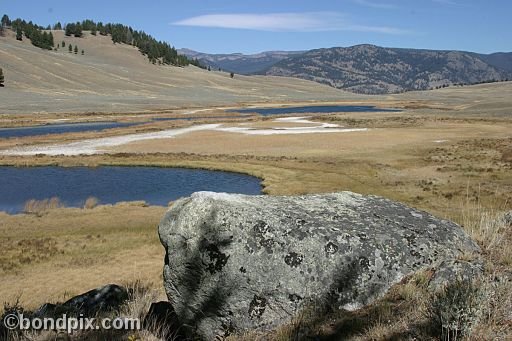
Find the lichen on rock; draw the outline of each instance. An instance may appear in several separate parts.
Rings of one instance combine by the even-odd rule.
[[[167,294],[180,322],[189,333],[208,340],[232,331],[273,328],[288,321],[307,305],[353,310],[371,303],[404,277],[420,269],[431,268],[467,253],[478,252],[479,248],[456,224],[383,198],[347,192],[320,195],[290,196],[252,196],[200,192],[176,202],[159,224],[159,235],[166,252],[164,271],[164,283]]]

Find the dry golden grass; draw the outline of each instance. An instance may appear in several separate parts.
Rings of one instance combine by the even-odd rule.
[[[434,122],[392,129],[393,135],[384,128],[376,129],[375,134],[362,137],[342,135],[338,137],[311,135],[298,138],[288,137],[259,141],[267,151],[264,155],[228,153],[244,144],[247,136],[226,133],[229,143],[214,143],[207,138],[190,143],[189,138],[171,140],[179,146],[175,153],[118,154],[69,157],[0,157],[0,164],[23,166],[30,165],[93,166],[104,165],[146,165],[166,167],[191,167],[242,172],[262,178],[265,192],[269,194],[298,194],[349,190],[366,194],[375,194],[398,200],[466,225],[461,209],[461,203],[476,202],[483,209],[495,207],[502,209],[510,208],[512,188],[512,164],[502,161],[502,152],[511,146],[512,140],[502,136],[508,132],[509,125],[494,127],[490,121],[472,123],[469,118],[461,123],[448,122],[436,128]],[[14,297],[23,289],[23,300],[37,304],[51,297],[63,296],[71,287],[77,292],[116,280],[137,277],[140,271],[157,283],[161,272],[162,250],[156,235],[156,226],[165,209],[156,207],[146,208],[119,205],[115,207],[102,206],[87,210],[71,209],[48,210],[40,218],[35,215],[0,216],[1,243],[4,251],[0,257],[3,280],[0,286],[0,296]],[[445,144],[424,144],[436,129],[462,138]],[[510,261],[508,240],[499,244],[504,264]],[[184,148],[199,148],[206,152],[210,147],[211,153],[202,154],[177,152]],[[483,237],[474,237],[495,240],[492,229]],[[225,147],[222,154],[213,154],[218,145]],[[468,209],[466,213],[482,216],[477,210]],[[275,146],[283,149],[276,154]],[[34,284],[26,289],[26,282]],[[43,288],[39,283],[48,283]],[[167,148],[164,142],[160,148]]]
[[[48,211],[42,216],[20,214],[12,216],[0,213],[0,278],[0,297],[9,302],[20,295],[20,303],[30,309],[48,301],[57,301],[109,283],[119,283],[141,278],[157,287],[162,288],[161,270],[164,253],[158,239],[156,227],[166,208],[160,207],[148,207],[126,203],[113,206],[101,206],[91,209],[66,208]]]
[[[68,341],[95,340],[99,341],[112,340],[133,340],[131,341],[144,340],[152,341],[169,340],[165,336],[173,337],[177,331],[168,329],[171,327],[164,325],[158,325],[158,322],[146,323],[145,318],[149,311],[152,303],[167,299],[158,288],[157,290],[154,285],[138,279],[124,285],[129,294],[128,300],[120,307],[119,311],[107,312],[103,312],[96,316],[96,319],[107,318],[111,319],[120,318],[126,319],[131,321],[138,320],[141,328],[137,330],[107,330],[101,329],[83,331],[78,329],[70,334],[63,330],[38,331],[32,330],[11,332],[8,336],[8,340],[13,341],[24,341],[28,340],[37,341],[64,340]],[[31,312],[17,302],[11,305],[4,305],[7,311],[22,313]]]
[[[24,206],[23,212],[30,214],[35,214],[39,216],[50,210],[54,210],[55,209],[64,207],[59,198],[57,197],[53,197],[49,199],[38,200],[32,199],[27,201]]]
[[[459,222],[481,246],[486,264],[486,282],[489,307],[485,318],[474,328],[473,339],[486,339],[488,335],[501,339],[512,338],[511,291],[507,277],[512,268],[511,228],[504,225],[501,211],[512,209],[512,164],[510,160],[512,120],[506,118],[446,117],[387,113],[389,114],[336,115],[324,118],[348,126],[373,127],[367,134],[350,134],[256,137],[228,133],[204,132],[181,136],[174,139],[131,144],[114,150],[112,155],[74,156],[0,157],[0,164],[21,166],[52,165],[73,166],[132,165],[170,167],[188,167],[242,172],[262,178],[266,194],[299,194],[349,190],[366,194],[381,195]],[[0,213],[0,287],[0,297],[11,300],[21,294],[21,303],[32,308],[46,301],[59,300],[101,285],[143,278],[161,290],[161,274],[163,251],[156,234],[156,226],[166,208],[124,204],[83,209],[63,208],[48,210],[39,215],[30,214],[11,216]],[[276,339],[281,340],[300,339],[304,334],[318,335],[321,340],[347,339],[368,340],[416,338],[422,340],[432,338],[426,313],[426,306],[430,297],[426,287],[430,273],[416,275],[395,286],[386,296],[371,306],[356,312],[338,312],[320,316],[304,313],[294,322],[268,334],[250,334],[236,339]],[[72,141],[90,135],[23,139],[15,144]],[[425,110],[434,103],[417,103],[418,110]],[[162,129],[163,124],[156,126],[150,125],[140,129]],[[269,120],[255,124],[269,126]],[[127,131],[121,130],[110,134],[122,134]],[[439,144],[434,140],[449,140]]]
[[[92,196],[87,198],[84,204],[84,209],[92,209],[98,205],[99,201],[96,197],[92,197]]]

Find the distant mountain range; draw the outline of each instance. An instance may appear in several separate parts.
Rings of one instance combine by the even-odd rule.
[[[249,55],[239,53],[229,54],[211,54],[203,53],[187,49],[179,49],[178,52],[188,57],[196,59],[204,66],[209,66],[214,69],[221,69],[225,71],[229,71],[245,75],[256,74],[261,72],[266,69],[270,68],[278,62],[293,56],[304,53],[306,51],[272,51]]]
[[[285,52],[281,51],[265,52],[253,55],[235,54],[207,54],[184,49],[178,51],[190,57],[197,58],[205,65],[241,74],[256,74],[295,77],[314,81],[357,93],[376,94],[394,93],[411,90],[422,90],[456,84],[471,84],[512,79],[512,53],[479,54],[470,52],[387,48],[370,45],[358,45],[346,48],[338,47],[301,51]]]

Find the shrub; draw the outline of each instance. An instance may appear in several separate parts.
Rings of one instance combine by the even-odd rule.
[[[91,196],[92,197],[87,198],[84,204],[84,209],[92,209],[98,205],[99,200],[95,197]]]
[[[442,340],[455,340],[470,336],[474,327],[480,320],[483,316],[483,302],[484,304],[483,295],[484,291],[477,282],[468,280],[458,280],[451,283],[436,293],[432,294],[427,305],[427,313],[430,319],[433,333]]]
[[[62,203],[58,197],[53,197],[50,199],[45,199],[41,200],[31,199],[25,203],[23,211],[30,214],[35,214],[39,216],[47,211],[58,208],[64,207],[63,203]]]

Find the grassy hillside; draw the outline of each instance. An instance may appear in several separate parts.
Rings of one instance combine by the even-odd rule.
[[[113,112],[213,105],[232,105],[242,102],[276,102],[318,100],[337,100],[356,97],[354,95],[311,82],[289,78],[254,76],[249,77],[236,75],[232,80],[228,72],[209,72],[192,66],[184,67],[175,67],[154,65],[133,46],[121,44],[113,44],[109,36],[93,36],[86,32],[82,38],[66,37],[63,31],[53,31],[55,44],[61,44],[64,40],[67,46],[56,51],[48,51],[32,46],[29,40],[17,41],[13,32],[8,29],[6,37],[0,37],[0,64],[5,76],[5,87],[0,90],[1,113],[34,112]],[[78,54],[67,52],[70,44],[74,47],[78,45]],[[86,54],[81,55],[82,48]]]

